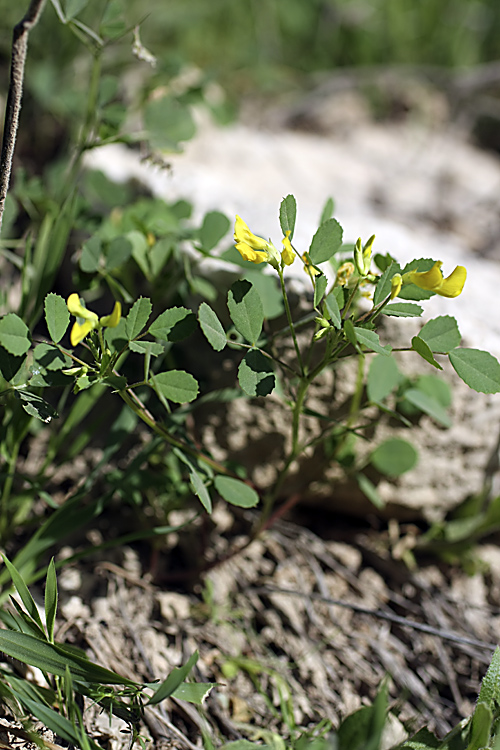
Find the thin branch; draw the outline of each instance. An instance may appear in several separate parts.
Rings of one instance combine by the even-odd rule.
[[[39,20],[46,0],[32,0],[25,16],[14,28],[13,34],[12,53],[9,88],[6,107],[3,140],[0,161],[0,230],[2,224],[5,202],[9,186],[21,107],[26,56],[29,33]]]
[[[358,613],[370,615],[391,622],[433,635],[452,642],[474,646],[481,649],[494,650],[497,644],[489,643],[477,639],[461,636],[454,632],[432,627],[424,623],[420,623],[385,611],[368,608],[360,605],[326,597],[317,594],[311,593],[306,594],[295,590],[284,589],[272,586],[251,588],[252,592],[258,594],[282,594],[296,596],[326,603],[332,605],[346,608]]]

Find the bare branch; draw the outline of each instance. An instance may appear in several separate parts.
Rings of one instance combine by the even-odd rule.
[[[3,140],[0,161],[0,230],[2,224],[5,202],[9,186],[21,107],[25,65],[29,32],[37,23],[44,7],[46,0],[31,0],[29,8],[23,19],[14,27],[9,88],[6,106]]]

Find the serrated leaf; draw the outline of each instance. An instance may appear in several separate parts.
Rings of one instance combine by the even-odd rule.
[[[16,391],[16,396],[22,401],[21,406],[29,415],[34,417],[45,423],[49,423],[54,418],[58,418],[58,413],[52,406],[41,397],[36,394],[24,390]]]
[[[430,395],[416,388],[412,388],[405,391],[404,396],[407,400],[421,411],[427,414],[440,424],[447,428],[451,427],[452,421],[449,415],[440,403]]]
[[[393,304],[386,305],[383,310],[384,314],[397,317],[420,317],[423,312],[423,308],[413,303],[398,302]]]
[[[216,314],[207,303],[203,302],[199,305],[198,316],[198,320],[201,328],[205,336],[212,347],[215,351],[219,351],[223,350],[227,342],[227,337],[222,325],[219,320]]]
[[[340,329],[342,325],[342,320],[338,301],[338,297],[335,289],[326,296],[325,301],[326,307],[330,316],[331,323],[335,328]]]
[[[419,333],[419,338],[425,341],[433,353],[448,353],[460,345],[461,337],[456,319],[451,316],[439,316],[425,324]]]
[[[212,503],[211,498],[202,476],[192,466],[190,473],[190,483],[193,490],[207,512],[211,515],[212,509]]]
[[[57,347],[53,345],[45,343],[41,343],[36,346],[33,351],[33,357],[34,365],[32,371],[34,371],[37,364],[46,370],[55,372],[72,366],[72,359],[66,355]]]
[[[394,274],[402,272],[398,263],[391,263],[385,270],[379,280],[374,291],[373,302],[374,306],[376,306],[388,297],[391,292],[391,280]]]
[[[212,211],[207,213],[204,217],[199,236],[201,244],[204,250],[208,251],[212,250],[227,233],[230,226],[230,222],[226,215],[218,211]]]
[[[392,477],[397,477],[410,470],[416,465],[418,458],[418,454],[413,445],[406,441],[398,438],[391,438],[386,440],[382,443],[371,453],[370,460],[373,466],[383,474]]]
[[[258,293],[251,283],[246,280],[239,280],[232,285],[228,293],[228,308],[231,319],[239,333],[251,344],[256,344],[261,332],[264,319],[262,303]]]
[[[158,390],[166,399],[175,403],[189,403],[196,399],[199,390],[197,381],[191,374],[184,371],[174,370],[160,373],[151,377],[150,381],[150,385]]]
[[[254,397],[259,396],[266,396],[270,394],[275,386],[275,376],[273,370],[272,362],[262,354],[259,350],[251,349],[246,354],[239,366],[238,371],[238,380],[241,387],[247,395]]]
[[[58,343],[65,334],[70,321],[70,317],[66,302],[63,298],[56,294],[50,293],[45,298],[44,304],[46,324],[52,341]]]
[[[453,367],[461,379],[470,387],[478,392],[487,393],[496,393],[500,391],[500,365],[496,358],[487,352],[475,349],[465,348],[460,348],[450,351],[448,356]]]
[[[314,296],[314,307],[318,307],[320,303],[323,298],[328,283],[327,278],[324,274],[322,274],[315,277]]]
[[[144,328],[152,312],[152,305],[149,298],[140,297],[134,304],[130,310],[125,320],[127,336],[131,339],[136,338]]]
[[[154,357],[161,355],[165,351],[165,347],[161,343],[143,340],[139,340],[137,341],[131,341],[129,344],[129,349],[134,352],[146,355],[147,354]]]
[[[167,678],[164,680],[155,692],[146,705],[155,705],[171,696],[174,692],[181,684],[195,665],[199,656],[197,651],[195,651],[186,664],[179,668],[174,668]]]
[[[256,506],[259,501],[259,497],[256,491],[248,485],[240,480],[234,478],[221,475],[217,475],[214,480],[214,484],[216,489],[224,500],[229,503],[238,507],[251,508]]]
[[[319,264],[331,259],[335,253],[339,250],[342,245],[343,230],[339,223],[332,218],[320,225],[312,240],[309,250],[309,255],[310,259],[313,264]]]
[[[374,331],[356,326],[354,328],[355,335],[358,342],[370,350],[382,355],[389,356],[392,348],[389,344],[381,346],[378,334]]]
[[[441,370],[443,369],[441,365],[434,359],[432,352],[428,344],[417,336],[414,336],[411,341],[413,350],[417,352],[424,360],[438,369]]]
[[[394,358],[379,354],[373,358],[369,368],[367,380],[367,392],[369,400],[376,403],[382,402],[399,384],[402,377]]]
[[[149,333],[157,338],[173,342],[182,340],[192,334],[196,327],[196,319],[193,312],[183,307],[173,307],[164,312],[153,322],[149,328]]]
[[[286,236],[286,232],[290,230],[290,240],[292,240],[295,226],[297,209],[295,197],[290,194],[281,201],[279,214],[280,224],[284,236]]]
[[[31,345],[31,341],[28,327],[26,325],[19,316],[13,313],[9,313],[0,320],[0,345],[10,353],[16,356],[21,356],[27,352]]]

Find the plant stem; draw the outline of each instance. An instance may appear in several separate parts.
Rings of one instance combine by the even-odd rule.
[[[9,187],[21,107],[25,66],[29,33],[39,20],[46,0],[31,0],[28,10],[23,18],[14,28],[13,34],[12,53],[9,88],[5,115],[4,132],[0,162],[0,230],[2,224],[5,202]]]
[[[294,345],[300,369],[302,375],[304,375],[304,368],[301,353],[298,344],[296,336],[294,324],[292,318],[284,281],[283,269],[278,268],[278,271],[285,308],[286,314]]]

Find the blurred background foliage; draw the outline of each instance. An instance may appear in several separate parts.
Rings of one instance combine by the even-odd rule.
[[[197,0],[129,0],[125,7],[129,27],[141,24],[141,40],[157,57],[156,79],[166,81],[188,65],[201,69],[205,78],[219,82],[234,101],[252,90],[270,91],[308,83],[308,74],[349,66],[401,65],[463,67],[480,64],[500,58],[500,4],[496,0],[329,0]],[[80,67],[68,68],[67,63],[83,55],[82,45],[59,23],[54,9],[49,2],[42,21],[31,37],[26,83],[34,94],[43,98],[53,111],[60,114],[78,109],[78,85],[67,85],[85,80]],[[21,16],[23,5],[1,0],[0,54],[5,64],[10,54],[11,29]],[[96,20],[108,4],[103,0],[94,0],[79,12],[77,17],[94,28]],[[107,49],[118,71],[128,64],[126,46],[115,46]],[[8,69],[4,63],[1,72],[1,84],[4,91]],[[66,0],[63,7],[85,5],[72,0]]]

